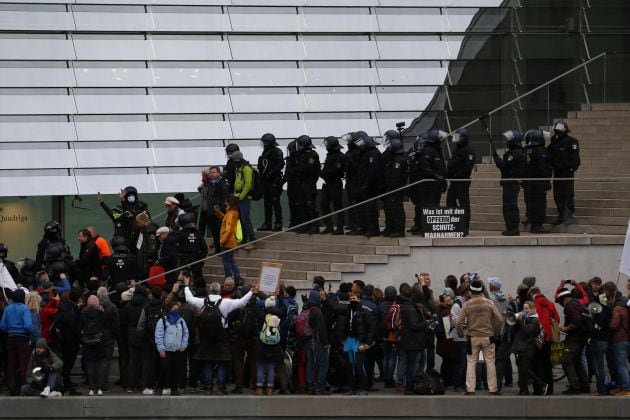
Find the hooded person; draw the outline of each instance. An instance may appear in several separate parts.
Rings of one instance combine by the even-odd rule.
[[[128,385],[127,392],[132,393],[140,384],[140,377],[143,366],[143,361],[142,354],[146,341],[143,333],[139,332],[137,327],[139,320],[144,308],[148,301],[148,293],[146,287],[142,285],[136,285],[132,293],[124,292],[121,295],[122,300],[125,301],[125,293],[131,295],[131,299],[123,308],[121,312],[121,329],[127,337],[129,359],[128,368]]]
[[[493,302],[497,308],[500,313],[504,315],[508,308],[508,300],[501,289],[502,287],[502,280],[497,277],[488,277],[489,291],[489,297]]]
[[[61,371],[63,364],[59,357],[50,349],[45,339],[41,338],[36,341],[35,347],[31,354],[30,364],[28,370],[33,373],[32,382],[21,387],[21,395],[30,396],[35,396],[39,395],[43,398],[61,396],[60,387],[61,383],[60,379]]]
[[[114,351],[114,342],[119,333],[120,321],[118,308],[110,301],[107,288],[103,287],[98,287],[96,296],[104,312],[104,326],[103,345],[105,349],[105,359],[102,371],[103,378],[101,382],[105,387],[107,389],[109,374]]]
[[[311,290],[308,296],[308,304],[310,308],[308,322],[313,333],[306,343],[306,380],[310,395],[327,395],[326,386],[326,376],[328,371],[329,359],[327,348],[328,344],[328,337],[325,318],[321,308],[321,296],[322,292],[315,290]]]

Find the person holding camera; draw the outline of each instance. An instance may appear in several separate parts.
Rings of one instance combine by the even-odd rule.
[[[44,338],[39,338],[36,343],[35,348],[31,353],[30,368],[32,372],[32,383],[21,386],[21,395],[28,396],[40,396],[44,398],[61,396],[60,387],[60,374],[63,364],[59,358],[48,346]]]
[[[364,367],[365,363],[365,353],[374,343],[375,331],[375,327],[372,315],[361,305],[360,291],[353,291],[349,299],[349,303],[344,323],[343,341],[344,363],[344,369],[347,373],[350,390],[343,395],[355,395],[358,393],[363,396],[368,395],[368,379],[366,375]]]
[[[541,380],[534,372],[532,361],[539,350],[536,346],[535,341],[540,332],[541,327],[539,322],[534,303],[530,301],[525,301],[523,307],[523,311],[515,314],[516,323],[514,325],[514,340],[512,346],[512,350],[515,355],[518,369],[518,375],[519,395],[529,395],[528,385],[531,379],[534,385],[535,395],[545,395],[547,390],[548,385]]]
[[[482,351],[486,365],[489,395],[495,396],[502,395],[498,389],[495,364],[495,337],[499,337],[503,323],[503,318],[492,301],[483,295],[483,286],[480,280],[475,279],[470,284],[469,288],[472,293],[472,298],[465,303],[462,308],[457,320],[457,333],[461,338],[464,334],[464,325],[466,325],[469,349],[467,359],[466,390],[465,395],[474,395],[476,386],[476,365],[479,358],[479,352]]]
[[[405,395],[415,395],[414,388],[414,381],[417,368],[422,352],[426,349],[427,329],[429,325],[425,315],[423,302],[425,301],[421,284],[417,284],[413,286],[410,299],[403,295],[399,296],[399,301],[402,325],[400,339],[398,345],[400,351],[406,353],[405,388]]]

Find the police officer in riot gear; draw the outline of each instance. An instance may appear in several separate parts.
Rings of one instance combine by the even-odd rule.
[[[300,196],[299,190],[300,188],[298,179],[293,171],[296,165],[297,141],[293,139],[287,146],[287,155],[285,158],[286,163],[285,166],[285,172],[283,182],[287,184],[287,196],[290,216],[289,229],[297,225],[299,220]]]
[[[206,257],[208,253],[208,248],[203,234],[194,226],[194,216],[188,212],[179,216],[178,223],[182,228],[176,233],[176,237],[178,260],[178,266],[189,264]],[[191,270],[193,279],[193,284],[195,288],[204,288],[206,286],[202,271],[204,263],[203,261],[186,268]]]
[[[451,157],[447,163],[447,177],[450,179],[465,180],[469,180],[475,164],[475,152],[469,145],[469,131],[465,128],[460,128],[452,135],[452,140],[455,145],[455,149]],[[455,181],[450,183],[447,193],[446,202],[447,207],[460,207],[464,209],[466,214],[464,236],[468,235],[470,218],[471,215],[469,190],[471,181]]]
[[[407,171],[408,167],[403,142],[398,138],[389,139],[389,145],[388,149],[391,153],[391,157],[385,165],[384,176],[386,182],[385,187],[385,192],[391,192],[404,186],[407,181]],[[385,224],[389,231],[383,232],[383,236],[392,237],[405,237],[405,214],[403,205],[404,191],[399,191],[387,195],[384,200],[385,220]]]
[[[400,133],[395,130],[389,130],[383,134],[383,144],[385,148],[381,155],[381,165],[380,172],[384,174],[388,165],[392,160],[396,154],[391,149],[391,142],[395,139],[400,139]],[[388,236],[392,231],[392,226],[389,226],[392,220],[385,217],[385,229],[380,233],[384,236]],[[380,177],[379,193],[383,193],[387,191],[388,181],[386,177]],[[384,209],[386,208],[387,198],[383,198]]]
[[[318,216],[318,212],[316,203],[317,191],[317,182],[320,172],[320,163],[318,153],[314,150],[311,138],[306,135],[302,135],[296,141],[297,150],[296,155],[296,165],[292,171],[297,178],[300,188],[298,192],[300,194],[299,223],[301,224],[311,220]],[[296,232],[312,234],[319,233],[318,223],[314,223],[301,228]]]
[[[4,243],[0,243],[0,263],[4,264],[16,284],[21,282],[21,278],[20,274],[15,265],[12,261],[8,260],[8,247]]]
[[[377,196],[379,191],[381,161],[381,152],[376,148],[377,144],[372,137],[365,134],[355,143],[362,151],[358,166],[357,187],[360,195],[358,201],[364,201]],[[377,200],[372,200],[359,207],[358,212],[359,227],[362,234],[368,237],[378,236],[381,234],[378,221],[379,215]]]
[[[275,135],[266,132],[261,138],[264,150],[258,161],[258,170],[261,176],[263,190],[264,206],[264,221],[263,225],[259,227],[258,231],[266,231],[270,230],[277,231],[282,231],[282,208],[280,203],[280,199],[282,192],[282,170],[284,167],[284,159],[282,151],[278,146]],[[272,230],[272,213],[275,213],[275,221]]]
[[[407,231],[415,235],[422,235],[424,231],[422,224],[422,208],[438,208],[440,205],[441,194],[447,190],[446,173],[446,167],[441,148],[441,139],[446,138],[447,133],[436,129],[433,129],[428,132],[422,134],[417,137],[412,150],[409,156],[409,181],[412,183],[422,180],[427,180],[418,184],[411,188],[410,193],[410,197],[415,207],[414,226]]]
[[[46,252],[50,245],[60,245],[63,250],[65,255],[62,258],[68,257],[70,253],[64,238],[61,237],[61,224],[56,221],[50,221],[44,225],[44,234],[37,247],[36,262],[37,269],[40,270],[46,263]],[[70,260],[73,260],[70,255]]]
[[[359,138],[358,134],[354,132],[342,135],[342,140],[346,142],[348,150],[345,154],[346,160],[346,189],[348,205],[352,205],[359,202],[359,194],[357,186],[357,182],[358,166],[360,158],[362,152],[356,144],[356,142]],[[347,226],[351,234],[361,234],[359,228],[356,224],[358,217],[358,208],[352,208],[346,212]]]
[[[228,158],[223,170],[223,178],[227,181],[229,188],[230,195],[234,193],[234,188],[236,177],[237,165],[235,161],[231,157],[232,153],[240,150],[239,145],[231,143],[226,146],[225,151],[226,155]]]
[[[321,198],[321,210],[323,214],[329,214],[331,211],[331,203],[334,212],[342,209],[342,202],[343,190],[342,179],[344,178],[346,165],[346,157],[341,151],[342,147],[338,138],[334,136],[330,136],[325,138],[323,143],[327,150],[327,154],[320,176],[324,181]],[[320,233],[325,234],[344,235],[344,217],[343,213],[337,213],[335,218],[337,228],[334,230],[333,217],[331,216],[325,220],[326,226],[325,230]]]
[[[547,149],[551,157],[554,178],[573,178],[575,172],[580,166],[579,142],[573,137],[568,135],[569,128],[565,121],[560,120],[553,125],[553,135],[550,143]],[[557,220],[552,223],[570,225],[573,221],[573,215],[575,210],[574,199],[574,180],[560,181],[553,180],[553,192],[558,214]]]
[[[551,157],[549,153],[545,148],[545,135],[542,130],[530,130],[525,134],[526,150],[526,161],[524,174],[525,178],[551,178],[552,174]],[[546,180],[538,181],[524,181],[525,187],[525,200],[531,225],[530,226],[530,232],[542,234],[550,232],[542,227],[546,217],[546,200],[547,192],[550,188],[550,181]]]
[[[106,281],[108,290],[113,291],[118,283],[122,283],[129,285],[131,281],[137,279],[136,263],[136,259],[129,251],[124,238],[119,236],[114,236],[111,241],[111,245],[113,249],[113,254],[105,259],[104,263],[103,278]]]
[[[500,171],[502,180],[500,183],[503,189],[502,197],[503,207],[503,213],[506,229],[501,234],[505,236],[520,236],[519,223],[520,218],[518,204],[518,197],[520,189],[520,183],[517,178],[523,178],[525,163],[525,154],[522,148],[522,134],[517,130],[507,130],[502,134],[505,140],[507,150],[503,155],[501,159],[493,148],[493,159],[497,167]],[[514,179],[514,181],[506,180],[507,179]]]

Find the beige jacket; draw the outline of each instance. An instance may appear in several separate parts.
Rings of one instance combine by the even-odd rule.
[[[467,333],[468,337],[486,337],[499,336],[503,322],[503,318],[492,301],[481,295],[475,295],[464,304],[457,321],[457,331],[460,336],[464,336],[464,325],[466,325]]]

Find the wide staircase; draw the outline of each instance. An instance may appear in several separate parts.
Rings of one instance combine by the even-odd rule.
[[[582,164],[575,177],[592,177],[629,178],[621,181],[575,181],[575,224],[554,226],[551,235],[524,235],[520,237],[501,237],[500,233],[504,228],[498,170],[489,156],[485,156],[474,172],[471,188],[471,234],[468,238],[446,239],[430,239],[414,236],[400,238],[318,235],[303,235],[287,232],[274,235],[259,233],[256,249],[250,251],[238,250],[237,259],[243,276],[250,281],[259,277],[261,261],[283,263],[282,282],[301,291],[310,290],[313,276],[320,275],[332,282],[350,278],[352,273],[364,273],[370,264],[387,264],[392,256],[410,255],[412,247],[443,246],[561,245],[622,244],[630,215],[630,143],[626,140],[630,135],[630,104],[594,104],[583,106],[583,110],[570,112],[566,119],[572,135],[580,141]],[[220,258],[211,258],[206,262],[205,271],[207,281],[222,281],[224,277]],[[557,217],[552,190],[548,194],[548,223]],[[413,204],[405,202],[408,228],[413,224]],[[524,204],[521,193],[519,206],[524,217]],[[381,225],[384,218],[381,210]]]

